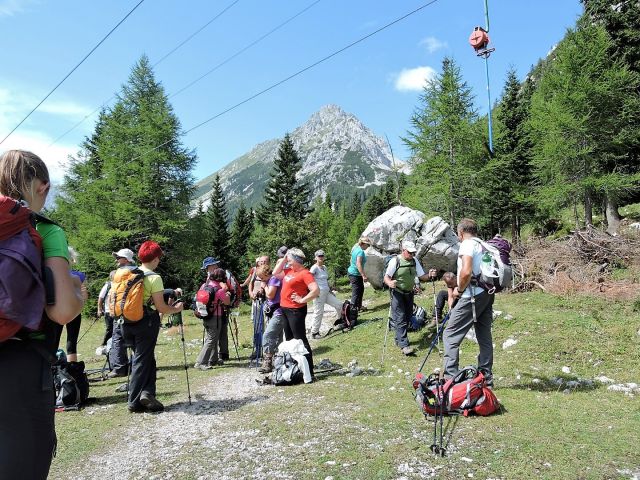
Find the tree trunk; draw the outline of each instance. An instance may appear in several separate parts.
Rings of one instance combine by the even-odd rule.
[[[586,189],[584,193],[585,222],[585,226],[593,226],[593,210],[592,193],[590,189]]]
[[[607,223],[607,233],[613,235],[617,235],[617,233],[621,220],[618,210],[618,205],[617,200],[610,196],[606,194],[605,201],[605,215]]]
[[[579,230],[580,228],[578,213],[577,208],[577,202],[574,198],[573,206],[574,208],[573,209],[575,225],[576,230]]]

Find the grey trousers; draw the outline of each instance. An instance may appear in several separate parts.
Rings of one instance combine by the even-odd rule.
[[[475,296],[476,323],[474,323],[471,298],[460,298],[452,312],[443,333],[444,353],[444,370],[445,378],[449,378],[455,375],[459,369],[459,347],[470,328],[474,326],[480,350],[478,357],[478,368],[482,369],[491,374],[493,361],[493,350],[491,326],[492,322],[492,308],[494,300],[494,295],[490,295],[483,291]]]
[[[109,363],[111,370],[119,374],[125,375],[127,374],[129,361],[127,357],[127,353],[122,331],[122,327],[120,324],[114,323],[113,328],[111,348],[109,352]]]
[[[210,319],[203,320],[203,324],[205,329],[206,334],[203,346],[196,360],[196,363],[204,366],[209,365],[213,366],[217,364],[219,357],[218,345],[222,329],[227,327],[224,321],[224,316],[215,316]]]
[[[401,348],[409,346],[409,343],[407,335],[407,330],[412,314],[414,298],[414,292],[404,293],[398,290],[392,290],[391,305],[391,312],[392,326],[395,330],[395,343]]]
[[[265,354],[275,354],[278,344],[282,342],[284,327],[286,320],[282,315],[273,315],[269,321],[263,335],[262,341],[263,349]]]

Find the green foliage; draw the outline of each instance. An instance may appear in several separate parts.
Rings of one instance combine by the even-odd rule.
[[[277,215],[294,220],[301,220],[308,214],[309,189],[306,183],[299,182],[296,177],[302,166],[302,162],[292,143],[291,137],[287,133],[279,148],[270,180],[265,190],[263,202],[257,212],[260,223],[264,226],[269,223],[273,215]]]
[[[236,271],[243,272],[242,267],[252,263],[247,255],[249,239],[253,231],[254,220],[252,212],[245,207],[244,202],[241,202],[231,227],[230,240],[230,247],[231,255],[234,260]]]
[[[439,212],[453,224],[461,217],[470,215],[476,202],[478,171],[482,164],[482,140],[481,133],[475,125],[478,119],[473,103],[473,96],[469,87],[463,80],[459,68],[451,58],[444,58],[442,66],[442,72],[434,79],[428,82],[420,98],[420,105],[411,118],[411,130],[403,140],[411,151],[416,175],[422,191],[423,202],[427,210]],[[409,200],[413,197],[412,189],[408,188]]]
[[[143,56],[133,68],[128,80],[117,95],[117,100],[113,107],[101,112],[92,135],[84,141],[78,154],[72,158],[56,206],[54,217],[64,225],[70,241],[80,252],[80,266],[95,283],[90,284],[91,294],[95,293],[114,266],[112,251],[127,247],[135,251],[142,241],[152,238],[160,242],[167,255],[159,267],[167,285],[175,285],[186,272],[184,259],[191,246],[177,235],[187,231],[190,200],[194,189],[192,171],[196,161],[196,155],[182,146],[180,139],[182,134],[180,124],[160,84],[156,81],[147,57]]]
[[[222,266],[227,269],[235,270],[235,258],[232,254],[229,241],[230,239],[228,227],[228,215],[224,196],[219,176],[216,175],[211,193],[210,204],[205,214],[205,231],[206,235],[203,243],[207,246],[207,255],[211,255],[221,261]]]
[[[592,205],[597,198],[608,197],[618,200],[638,183],[637,166],[630,166],[628,160],[629,148],[637,131],[639,102],[637,93],[640,86],[638,76],[609,55],[610,39],[604,29],[583,19],[574,30],[569,30],[554,52],[553,56],[532,97],[530,126],[538,184],[537,197],[542,207],[551,210],[556,209],[578,199],[583,202],[585,209],[584,223],[592,224]]]

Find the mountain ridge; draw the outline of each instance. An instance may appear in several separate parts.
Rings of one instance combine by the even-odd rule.
[[[345,111],[337,105],[329,104],[312,114],[306,122],[289,133],[295,147],[302,161],[302,167],[298,175],[299,180],[309,183],[312,199],[329,193],[335,198],[344,198],[356,191],[364,191],[383,184],[393,168],[393,158],[388,143],[368,128],[354,115]],[[260,202],[282,139],[277,138],[260,142],[250,150],[217,171],[197,182],[194,205],[202,204],[204,208],[208,207],[211,188],[216,174],[220,175],[221,183],[230,212],[235,211],[242,200],[249,207],[255,208]]]

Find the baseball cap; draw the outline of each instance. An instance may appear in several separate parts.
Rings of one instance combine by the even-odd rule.
[[[369,245],[371,245],[371,240],[366,236],[361,236],[359,240],[359,243],[363,243]]]
[[[324,257],[325,255],[325,254],[324,250],[320,249],[314,253],[315,258],[316,257],[320,257],[318,256]]]
[[[408,241],[403,241],[402,244],[402,249],[412,253],[415,253],[417,250],[414,242]]]
[[[207,268],[208,266],[215,265],[220,263],[221,262],[213,257],[207,257],[203,260],[201,270],[203,270]]]
[[[126,248],[124,249],[120,249],[120,250],[116,252],[112,252],[112,255],[116,258],[124,258],[128,260],[126,261],[133,262],[134,252],[131,250]]]

